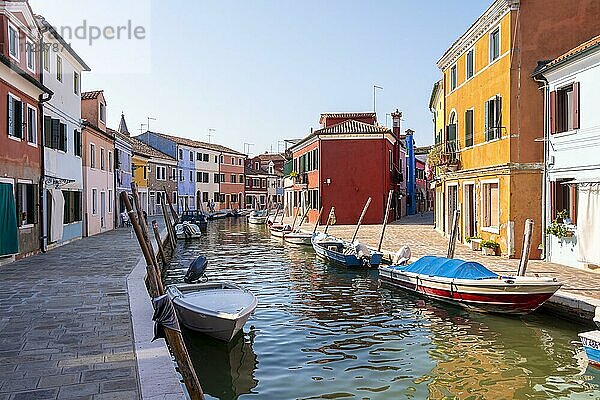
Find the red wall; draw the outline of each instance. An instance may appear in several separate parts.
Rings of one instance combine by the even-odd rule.
[[[348,120],[355,120],[364,123],[368,124],[373,125],[376,123],[375,119],[376,118],[364,116],[366,117],[340,117],[336,118],[332,117],[328,117],[324,122],[324,127],[328,127],[345,121]]]
[[[382,222],[388,192],[391,187],[391,176],[388,163],[388,150],[393,150],[393,146],[388,140],[380,139],[359,139],[355,140],[347,139],[321,141],[321,182],[331,178],[331,184],[321,184],[321,193],[324,210],[321,219],[322,224],[326,223],[327,218],[330,208],[334,205],[337,224],[355,224],[368,197],[373,197],[370,206],[363,220],[363,224],[377,224]]]

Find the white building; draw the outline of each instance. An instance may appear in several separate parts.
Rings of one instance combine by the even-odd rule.
[[[82,72],[91,70],[78,55],[43,17],[36,16],[42,28],[44,45],[41,63],[44,84],[54,92],[50,100],[43,105],[44,158],[43,180],[44,186],[43,194],[44,214],[44,246],[53,247],[82,237],[82,192],[83,188],[82,165],[81,106],[81,86]]]
[[[196,151],[196,200],[198,208],[208,212],[207,203],[211,200],[218,204],[220,189],[220,181],[221,177],[220,168],[220,160],[221,152],[219,151],[206,148],[198,148]]]
[[[539,68],[536,77],[545,87],[545,123],[545,194],[544,209],[546,233],[545,246],[548,261],[581,268],[593,265],[600,266],[600,181],[600,35]]]

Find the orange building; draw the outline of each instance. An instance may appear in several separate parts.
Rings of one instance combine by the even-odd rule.
[[[460,209],[459,238],[464,241],[468,237],[479,236],[499,243],[502,256],[519,257],[521,252],[524,223],[529,217],[535,221],[533,250],[541,243],[541,198],[543,159],[543,142],[535,140],[543,137],[543,95],[531,76],[539,60],[552,59],[585,40],[597,34],[600,27],[600,2],[593,0],[544,0],[496,0],[445,53],[437,63],[443,74],[444,133],[440,143],[435,146],[429,156],[429,164],[436,166],[436,196],[444,202],[436,208],[440,231],[446,233],[450,231],[454,210]],[[532,256],[540,255],[533,251]]]

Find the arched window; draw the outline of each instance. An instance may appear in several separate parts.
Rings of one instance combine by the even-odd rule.
[[[451,142],[456,141],[457,120],[457,116],[455,111],[453,110],[450,115],[449,120],[449,124],[447,127],[446,136],[446,140],[447,142]]]

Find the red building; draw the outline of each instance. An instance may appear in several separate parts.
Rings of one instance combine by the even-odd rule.
[[[271,207],[268,196],[268,182],[269,176],[268,172],[261,164],[261,160],[257,157],[251,159],[247,159],[245,165],[245,202],[246,208],[253,209],[265,209]]]
[[[402,179],[401,158],[402,152],[398,134],[385,127],[377,125],[376,114],[372,112],[360,112],[358,113],[329,113],[321,114],[320,121],[321,127],[288,149],[292,157],[292,170],[293,186],[286,190],[286,210],[309,209],[309,221],[314,222],[322,205],[324,210],[320,223],[325,224],[330,208],[335,205],[336,224],[355,224],[366,201],[371,196],[372,202],[363,222],[367,224],[382,223],[388,192],[394,190],[391,219],[400,213],[400,203],[401,195],[399,183]]]
[[[40,250],[42,231],[41,227],[42,211],[40,184],[43,146],[41,115],[43,115],[40,99],[48,99],[52,92],[41,83],[39,52],[35,49],[40,44],[41,33],[27,2],[3,2],[0,12],[0,123],[4,128],[0,136],[0,223],[0,263]]]

